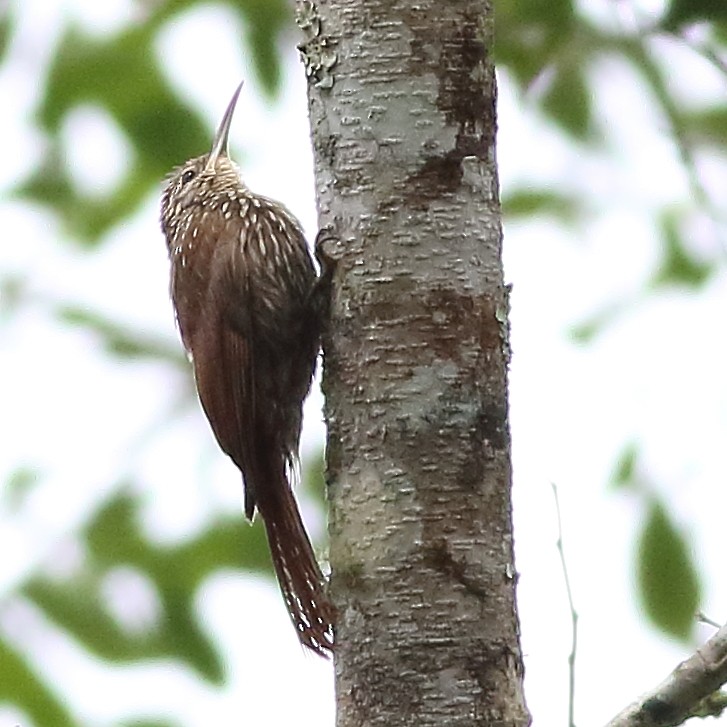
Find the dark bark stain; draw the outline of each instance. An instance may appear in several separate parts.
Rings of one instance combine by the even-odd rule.
[[[425,462],[434,467],[445,461],[449,483],[461,491],[481,496],[483,483],[498,454],[507,450],[508,439],[506,398],[498,388],[506,362],[500,325],[496,316],[497,303],[488,296],[475,296],[439,286],[424,293],[410,278],[377,284],[384,289],[376,291],[376,303],[365,290],[347,303],[349,316],[333,321],[338,346],[348,351],[348,359],[356,365],[341,367],[333,349],[327,349],[326,362],[350,391],[360,391],[362,400],[375,396],[386,416],[386,429],[407,445],[399,450],[406,466],[417,472]],[[387,400],[387,385],[415,379],[418,392],[414,397],[421,407],[412,409],[410,403],[397,416],[398,402]],[[338,432],[336,412],[328,411],[330,456],[342,467],[350,463],[339,460],[355,457],[357,453],[341,451],[335,442],[344,434]],[[377,449],[378,422],[370,421],[373,449]],[[432,368],[432,390],[427,389],[427,366]],[[366,362],[354,352],[358,349],[368,351]],[[435,381],[440,372],[446,372],[446,380]]]
[[[451,121],[466,123],[483,119],[486,109],[481,100],[482,96],[489,90],[483,76],[478,71],[480,66],[489,62],[489,49],[485,43],[486,39],[480,0],[476,0],[461,10],[453,9],[450,3],[433,4],[427,8],[422,7],[405,11],[402,18],[413,36],[410,46],[411,56],[407,71],[410,76],[424,75],[434,72],[441,82],[438,106],[448,114]],[[478,82],[479,86],[474,103],[466,100]]]
[[[474,596],[479,600],[484,600],[487,595],[487,591],[479,580],[468,574],[466,563],[454,558],[445,539],[438,538],[428,542],[424,549],[423,556],[424,563],[445,576],[464,587],[465,591]]]
[[[339,317],[331,322],[338,336],[343,336],[344,340],[359,339],[363,330],[384,330],[391,326],[396,326],[397,343],[426,341],[429,357],[458,361],[463,354],[463,349],[477,349],[483,357],[499,352],[502,347],[501,328],[496,316],[497,302],[488,296],[475,296],[442,286],[423,291],[420,284],[412,278],[403,276],[384,284],[374,281],[371,286],[384,286],[386,290],[376,289],[375,295],[363,288],[356,297],[349,296],[347,304],[348,312],[354,314],[344,318]]]
[[[414,37],[411,43],[411,59],[408,70],[412,77],[432,73],[440,80],[436,104],[449,125],[457,127],[455,147],[442,154],[428,157],[417,171],[410,176],[405,186],[403,201],[417,209],[425,208],[434,200],[455,192],[462,181],[462,159],[471,155],[486,161],[489,149],[493,147],[496,123],[494,74],[485,43],[480,14],[475,6],[455,17],[444,4],[435,7],[443,16],[435,20],[410,10],[405,19]]]
[[[457,148],[441,156],[429,157],[419,169],[408,177],[406,191],[403,200],[415,209],[424,210],[433,201],[442,197],[447,194],[452,194],[459,188],[462,176],[461,163],[463,156]]]
[[[480,135],[482,130],[494,130],[494,95],[491,88],[492,80],[488,79],[485,69],[487,61],[487,50],[480,35],[479,15],[465,15],[465,23],[452,23],[448,29],[448,35],[442,43],[442,55],[437,68],[440,82],[438,106],[445,114],[448,122],[459,126],[460,136],[464,141],[468,137],[483,143],[486,148],[490,140]],[[432,26],[428,26],[431,33]]]
[[[463,294],[448,288],[433,289],[424,299],[424,305],[426,309],[437,312],[444,320],[436,326],[429,339],[434,351],[438,356],[447,358],[456,354],[457,347],[452,346],[453,339],[462,343],[475,341],[479,350],[483,353],[500,348],[500,335],[495,313],[497,304],[489,297],[474,297],[468,294]]]

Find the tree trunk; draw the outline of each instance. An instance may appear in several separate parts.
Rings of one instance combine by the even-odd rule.
[[[507,397],[507,291],[502,281],[500,212],[495,154],[495,83],[492,59],[492,7],[486,0],[323,0],[298,3],[298,22],[306,37],[300,48],[309,77],[309,100],[320,225],[331,226],[337,239],[324,244],[325,253],[334,260],[329,327],[324,343],[332,596],[339,611],[335,657],[339,727],[418,725],[528,725],[522,689],[522,664],[516,613],[510,490],[511,476]]]

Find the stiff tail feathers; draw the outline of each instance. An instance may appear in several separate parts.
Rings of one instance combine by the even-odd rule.
[[[324,658],[332,651],[334,634],[334,610],[324,590],[324,580],[300,515],[297,504],[286,474],[286,467],[293,460],[292,445],[281,434],[297,412],[286,412],[283,418],[275,405],[282,406],[276,397],[262,389],[262,383],[255,365],[264,359],[260,350],[256,350],[256,336],[251,334],[252,322],[248,321],[246,330],[249,335],[240,335],[231,327],[219,326],[216,330],[222,332],[218,362],[222,362],[222,376],[197,377],[200,393],[208,391],[201,383],[210,383],[210,397],[201,396],[206,411],[222,447],[232,458],[243,474],[245,490],[245,513],[250,520],[258,509],[265,526],[275,572],[292,621],[301,643]],[[251,292],[248,288],[245,298],[251,308]],[[290,431],[287,439],[298,441]]]
[[[334,609],[324,591],[324,580],[302,521],[296,501],[283,471],[280,471],[283,482],[278,482],[257,492],[256,504],[265,526],[271,554],[279,585],[292,620],[302,644],[321,656],[327,657],[332,652],[334,636]]]

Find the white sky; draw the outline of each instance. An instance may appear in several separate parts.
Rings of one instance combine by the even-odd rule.
[[[665,675],[688,651],[661,638],[640,618],[630,585],[639,511],[630,495],[608,491],[606,482],[622,446],[637,440],[648,474],[693,536],[696,556],[706,578],[706,613],[723,621],[727,592],[723,575],[727,349],[724,340],[727,283],[723,254],[710,234],[694,235],[700,250],[723,261],[720,273],[698,294],[676,291],[645,297],[641,290],[658,262],[659,242],[648,220],[663,204],[688,205],[686,180],[662,122],[643,99],[645,90],[613,60],[597,67],[597,105],[608,131],[609,160],[569,146],[533,114],[530,101],[516,98],[505,74],[500,74],[498,155],[503,189],[528,181],[586,193],[592,214],[573,232],[545,220],[506,227],[505,271],[513,286],[511,390],[517,562],[528,702],[536,726],[565,723],[570,622],[555,545],[557,534],[550,482],[559,485],[567,557],[581,624],[577,685],[577,718],[582,724],[603,722]],[[0,594],[7,594],[29,569],[52,554],[69,568],[78,556],[68,535],[107,494],[121,472],[135,472],[147,503],[145,524],[158,538],[174,539],[203,524],[208,514],[223,509],[242,510],[238,474],[216,451],[201,414],[195,410],[160,430],[159,416],[187,383],[152,364],[120,365],[106,358],[91,335],[58,327],[37,304],[3,325],[0,341],[0,442],[0,483],[19,465],[39,465],[45,479],[19,511],[6,514],[0,530],[0,553],[21,553],[23,557],[0,559]],[[301,653],[273,582],[235,579],[220,574],[199,593],[199,610],[206,628],[223,647],[232,680],[221,693],[162,665],[101,670],[28,604],[0,597],[0,632],[40,660],[43,670],[90,725],[110,725],[133,704],[138,712],[180,714],[185,724],[334,725],[332,670],[321,661]],[[315,213],[304,82],[294,54],[289,52],[283,100],[272,109],[260,98],[250,64],[239,59],[233,26],[224,11],[210,9],[191,14],[166,32],[159,46],[169,75],[215,125],[240,77],[247,80],[232,130],[232,149],[244,152],[244,175],[251,188],[285,201],[314,235]],[[136,327],[176,339],[167,291],[167,260],[157,221],[157,200],[151,197],[130,223],[114,231],[98,255],[87,256],[57,241],[62,232],[54,220],[16,202],[0,201],[1,229],[11,230],[0,249],[0,270],[29,277],[31,295],[87,305]],[[4,149],[0,186],[11,186],[42,152],[42,139],[27,125],[40,93],[38,79],[62,17],[70,14],[102,32],[133,15],[127,0],[48,2],[33,0],[22,4],[21,31],[10,63],[0,71],[0,97],[13,100],[2,116]],[[83,184],[102,187],[114,182],[97,164],[99,157],[123,164],[124,140],[88,109],[68,122],[67,134],[78,150],[72,160]],[[624,310],[589,347],[568,342],[569,328],[619,305]],[[689,100],[724,97],[724,82],[698,63],[689,79]],[[323,439],[318,391],[307,404],[305,449],[313,452]],[[704,160],[705,183],[715,192],[725,187],[724,159]],[[0,725],[30,722],[22,715],[0,708]],[[141,617],[154,617],[154,599],[146,599],[139,583]],[[684,75],[685,57],[680,53],[673,73]],[[596,14],[611,3],[592,3]],[[679,52],[665,43],[664,54]]]

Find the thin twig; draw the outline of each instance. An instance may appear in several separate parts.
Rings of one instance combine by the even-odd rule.
[[[698,622],[708,625],[712,626],[717,629],[721,628],[721,624],[710,618],[705,614],[703,612],[699,611],[696,615]]]
[[[567,564],[564,553],[561,514],[557,487],[555,483],[551,483],[554,497],[557,517],[558,539],[556,545],[559,554],[571,617],[571,650],[568,658],[569,670],[569,688],[568,721],[569,727],[575,727],[574,711],[575,697],[575,669],[577,649],[578,621],[578,614],[574,605]]]

